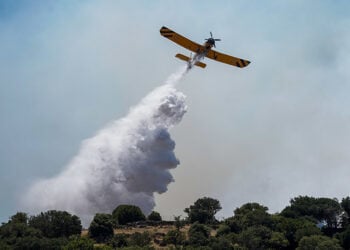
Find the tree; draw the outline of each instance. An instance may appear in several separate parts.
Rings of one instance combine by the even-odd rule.
[[[308,236],[316,235],[320,235],[322,234],[321,230],[314,225],[306,224],[301,228],[297,229],[295,233],[295,238],[296,242],[299,242],[303,237]]]
[[[316,223],[306,218],[287,218],[283,216],[277,215],[272,215],[272,227],[273,231],[282,232],[289,242],[289,249],[295,249],[297,246],[299,241],[302,237],[317,234],[321,234],[320,228],[317,228]]]
[[[144,215],[139,207],[132,205],[120,205],[113,211],[112,216],[114,220],[117,224],[124,225],[131,222],[142,221],[146,220],[145,219],[145,215]]]
[[[113,236],[113,227],[112,216],[109,214],[99,214],[99,213],[94,216],[89,228],[89,233],[90,237],[94,239],[98,242],[103,242],[107,240],[109,238]]]
[[[266,249],[269,247],[270,241],[272,235],[272,231],[268,228],[264,226],[260,225],[256,225],[245,229],[238,235],[238,239],[241,244],[245,247],[249,249]]]
[[[221,250],[223,249],[228,250],[232,250],[234,249],[231,244],[229,240],[224,237],[220,237],[218,238],[212,238],[210,244],[210,249],[215,250]]]
[[[348,226],[348,227],[344,232],[336,234],[336,238],[339,239],[340,243],[343,248],[348,250],[349,248],[350,250],[350,226]]]
[[[286,248],[289,244],[289,242],[283,233],[277,232],[272,232],[271,237],[268,242],[268,245],[273,249],[282,249]]]
[[[257,203],[247,203],[238,208],[234,209],[234,216],[228,219],[224,222],[230,227],[232,232],[238,233],[245,229],[256,225],[260,225],[268,227],[271,227],[272,221],[271,215],[267,213],[268,208]]]
[[[336,239],[325,236],[319,235],[314,235],[312,236],[306,236],[301,239],[297,248],[297,250],[340,250],[342,249],[340,245],[339,246],[339,241]]]
[[[342,209],[337,199],[336,198],[332,199],[328,198],[318,198],[317,201],[320,210],[320,214],[318,219],[323,220],[327,223],[327,227],[332,230],[331,235],[335,232],[338,227],[339,221],[340,216],[342,212]]]
[[[7,223],[3,224],[0,228],[0,240],[4,241],[6,244],[10,245],[14,245],[18,243],[20,241],[22,241],[22,238],[30,239],[34,242],[35,240],[39,240],[43,237],[41,231],[37,229],[30,227],[26,224],[22,223],[18,223],[14,222],[16,220],[11,220]]]
[[[164,238],[165,245],[166,244],[172,244],[176,246],[181,245],[183,244],[186,238],[184,233],[178,230],[172,230],[168,231]]]
[[[32,227],[31,227],[24,223],[23,224],[24,220],[18,220],[13,218],[20,218],[16,216],[15,217],[11,217],[10,221],[0,227],[0,242],[3,242],[0,245],[0,249],[36,249],[60,250],[67,242],[67,238],[44,238],[41,231]]]
[[[149,245],[151,241],[151,240],[150,236],[148,232],[145,232],[141,233],[137,232],[131,235],[130,234],[129,244],[132,246],[136,246],[145,247]]]
[[[196,223],[192,224],[188,232],[189,242],[190,245],[197,246],[204,246],[208,245],[209,241],[208,238],[209,240],[210,233],[209,228],[204,225],[197,222],[194,222]]]
[[[17,249],[34,250],[38,249],[57,250],[61,250],[67,243],[67,239],[65,238],[46,238],[26,237],[21,237],[16,239],[16,241],[12,246],[13,249]]]
[[[12,248],[5,242],[1,240],[0,241],[0,249],[5,250],[11,250]]]
[[[11,217],[9,222],[12,223],[22,223],[26,225],[28,224],[28,215],[26,213],[22,212],[17,212],[15,215],[11,216]]]
[[[77,250],[75,249],[84,250],[93,250],[94,248],[94,242],[90,239],[86,237],[81,237],[77,235],[72,235],[74,236],[69,237],[69,241],[67,245],[65,246],[64,246],[63,250]]]
[[[216,236],[218,237],[231,233],[231,229],[227,224],[224,224],[220,225],[217,231]]]
[[[161,216],[158,212],[154,211],[153,211],[148,215],[147,219],[151,221],[162,221],[162,217]]]
[[[215,215],[220,209],[221,211],[221,206],[219,201],[215,199],[207,197],[206,197],[198,199],[193,205],[192,205],[184,210],[188,215],[188,219],[191,223],[198,222],[203,224],[216,222],[215,221]]]
[[[346,228],[350,223],[350,198],[349,196],[347,197],[342,199],[341,203],[340,203],[343,210],[344,210],[345,214],[343,214],[342,220],[343,228]]]
[[[125,234],[115,234],[110,240],[108,243],[108,245],[109,245],[116,249],[117,248],[127,247],[128,245],[128,236]]]
[[[40,214],[36,216],[32,216],[29,220],[29,226],[38,229],[42,232],[44,236],[49,238],[68,237],[72,235],[79,234],[81,233],[82,228],[80,219],[76,215],[72,215],[65,211],[50,210],[44,213],[40,213]]]
[[[177,230],[180,230],[183,226],[184,228],[185,222],[182,218],[181,220],[181,216],[174,216],[174,226],[175,226]]]
[[[280,213],[284,216],[297,218],[301,217],[310,216],[316,219],[317,221],[326,223],[327,227],[330,231],[330,234],[333,234],[336,230],[338,226],[338,222],[342,211],[342,209],[337,199],[323,198],[317,198],[305,196],[299,196],[290,200],[290,206],[287,207]]]

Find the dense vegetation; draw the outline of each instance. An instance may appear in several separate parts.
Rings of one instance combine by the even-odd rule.
[[[120,205],[110,214],[96,214],[93,219],[87,232],[83,234],[80,218],[65,211],[52,210],[32,216],[19,212],[12,216],[7,223],[3,223],[0,227],[0,249],[115,249],[119,248],[128,249],[233,249],[283,249],[314,250],[350,249],[350,197],[343,198],[340,202],[336,199],[299,196],[290,200],[290,204],[279,213],[270,214],[267,207],[257,203],[247,203],[235,209],[232,216],[221,221],[216,220],[215,215],[221,208],[220,201],[208,197],[200,198],[183,211],[188,215],[185,219],[175,215],[173,222],[163,222],[160,213],[154,211],[146,217],[138,207],[131,205]]]

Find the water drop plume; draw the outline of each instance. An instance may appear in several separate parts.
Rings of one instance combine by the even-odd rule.
[[[96,213],[111,213],[114,208],[120,204],[133,204],[139,206],[146,215],[155,207],[154,193],[163,193],[167,191],[167,186],[174,180],[169,170],[178,166],[179,162],[174,153],[175,144],[169,133],[169,129],[180,122],[186,112],[185,95],[174,88],[188,70],[185,66],[169,77],[164,85],[158,87],[141,100],[139,104],[132,108],[126,116],[111,123],[96,133],[93,137],[82,142],[79,152],[63,170],[60,174],[51,178],[36,181],[23,196],[22,201],[23,208],[30,212],[35,213],[51,209],[60,210],[66,210],[79,216],[86,227]]]

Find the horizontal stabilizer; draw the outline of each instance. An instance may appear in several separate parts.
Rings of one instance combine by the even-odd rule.
[[[188,57],[182,54],[176,54],[175,57],[179,58],[181,60],[188,62],[190,62],[191,59]],[[206,64],[205,64],[201,62],[196,62],[194,65],[204,68],[206,67]]]
[[[174,56],[184,61],[188,61],[186,62],[190,61],[190,58],[182,54],[177,54]]]

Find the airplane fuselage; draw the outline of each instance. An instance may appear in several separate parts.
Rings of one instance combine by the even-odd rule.
[[[187,38],[164,26],[160,30],[160,34],[166,38],[196,54],[192,58],[192,56],[189,57],[179,53],[174,56],[180,59],[187,62],[190,68],[194,65],[204,68],[207,65],[199,61],[205,57],[206,57],[216,61],[237,67],[243,68],[249,65],[250,61],[239,58],[212,50],[212,47],[216,47],[215,45],[216,41],[222,41],[219,39],[213,38],[212,32],[210,32],[210,37],[204,40],[207,41],[202,45],[192,41]]]
[[[196,53],[193,57],[192,60],[189,61],[189,67],[191,67],[197,62],[203,59],[207,54],[209,50],[211,50],[214,45],[214,43],[209,39],[207,42],[206,41],[200,49],[199,47]]]

